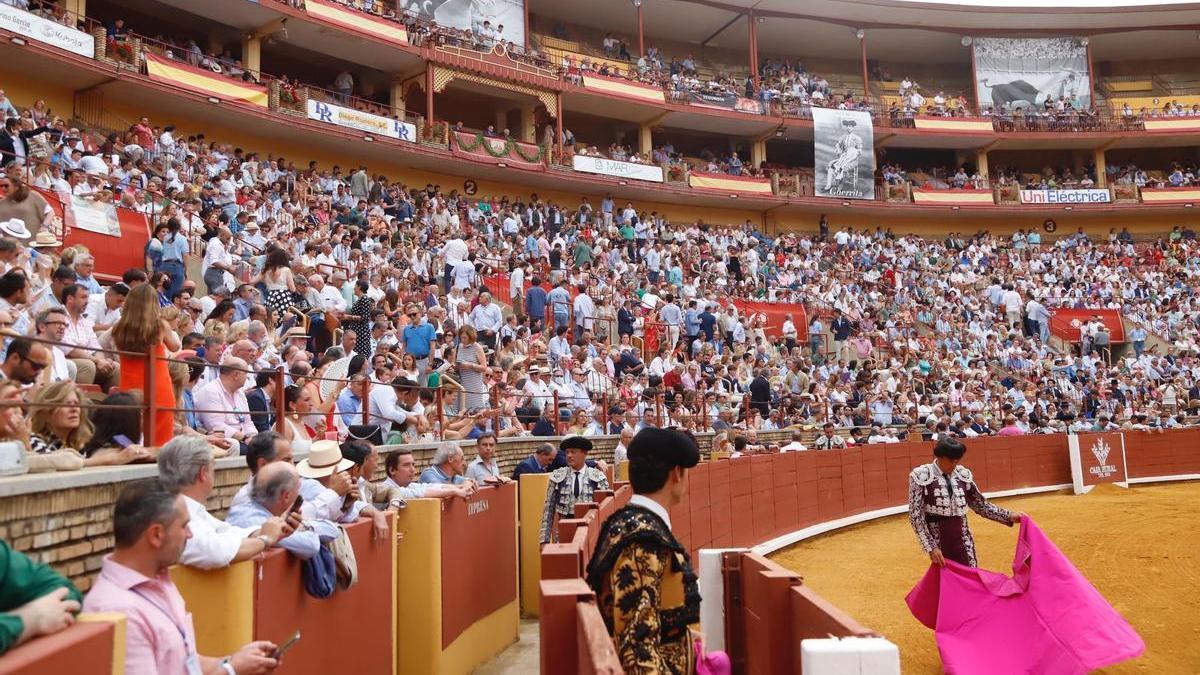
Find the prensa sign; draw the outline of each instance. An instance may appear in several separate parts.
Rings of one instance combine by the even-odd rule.
[[[1119,432],[1108,433],[1087,433],[1067,436],[1072,472],[1074,494],[1083,494],[1100,484],[1111,483],[1123,487],[1128,487],[1127,467],[1125,457],[1124,434]]]

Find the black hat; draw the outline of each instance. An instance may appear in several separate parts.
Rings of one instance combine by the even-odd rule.
[[[593,448],[593,444],[589,439],[582,436],[572,436],[564,439],[560,444],[559,449],[564,451],[571,449],[580,449],[586,452],[590,452]]]
[[[628,446],[627,455],[630,461],[651,460],[673,467],[693,468],[700,462],[700,454],[695,441],[690,435],[676,429],[665,429],[648,427],[637,433]]]

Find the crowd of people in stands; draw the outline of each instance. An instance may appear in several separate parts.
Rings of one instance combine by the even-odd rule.
[[[29,386],[25,398],[84,401],[89,392],[46,386],[67,380],[106,391],[122,380],[114,361],[87,348],[117,344],[123,303],[137,297],[161,305],[179,412],[169,423],[174,432],[208,438],[218,453],[232,452],[254,432],[273,427],[274,369],[285,368],[285,437],[302,445],[361,423],[380,426],[380,440],[473,439],[483,435],[552,435],[568,428],[583,434],[670,423],[696,430],[895,426],[998,429],[1009,412],[1031,432],[1097,425],[1100,416],[1130,427],[1182,414],[1200,397],[1189,357],[1195,349],[1194,236],[1182,229],[1153,243],[1134,244],[1125,233],[1097,242],[1078,232],[1045,246],[1038,231],[1000,237],[984,232],[937,241],[852,230],[767,237],[750,225],[678,224],[610,198],[571,205],[530,197],[473,198],[432,185],[409,188],[367,170],[307,167],[153,126],[144,118],[125,138],[93,139],[75,129],[46,128],[8,137],[20,150],[8,167],[9,195],[0,205],[12,268],[0,282],[1,307],[11,320],[5,376]],[[45,164],[29,151],[33,137],[50,144],[50,193],[104,192],[146,213],[155,227],[144,270],[128,270],[122,283],[103,288],[92,275],[94,260],[73,248],[60,251],[44,199],[24,186],[28,169]],[[67,465],[149,460],[153,450],[114,438],[142,439],[136,415],[120,416],[111,400],[88,415],[31,431],[30,447],[80,450]],[[1050,344],[1047,313],[1058,307],[1118,307],[1134,327],[1125,353]],[[766,318],[727,303],[737,297],[807,304],[812,325],[768,327]],[[203,255],[203,285],[184,277],[183,261],[191,250]],[[225,399],[261,412],[245,416],[207,411]],[[26,341],[23,336],[55,338],[62,330],[70,349]],[[498,272],[508,273],[509,286],[486,285]],[[319,378],[333,373],[349,383],[329,387]]]

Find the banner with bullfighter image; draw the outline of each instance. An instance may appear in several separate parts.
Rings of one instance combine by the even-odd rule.
[[[815,143],[815,194],[821,197],[873,200],[875,196],[874,185],[874,172],[875,164],[872,120],[869,112],[819,108],[813,108]]]
[[[990,108],[996,113],[1028,108],[1043,109],[1048,102],[1052,104],[1064,97],[1077,109],[1089,109],[1091,105],[1090,74],[1088,66],[1088,47],[1084,39],[1072,37],[1034,38],[1010,38],[978,37],[973,40],[975,72],[979,109]]]

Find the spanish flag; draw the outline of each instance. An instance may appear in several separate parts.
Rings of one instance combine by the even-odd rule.
[[[1141,188],[1141,199],[1143,203],[1155,203],[1159,204],[1166,203],[1200,202],[1200,188],[1186,187],[1178,188]]]
[[[717,190],[728,192],[742,192],[771,195],[773,193],[769,179],[718,174],[700,173],[690,173],[689,178],[689,186],[693,188]]]
[[[1183,117],[1185,118],[1151,119],[1145,119],[1143,123],[1146,131],[1175,131],[1200,130],[1200,117]]]
[[[914,118],[915,129],[920,129],[946,131],[993,132],[993,126],[990,120],[978,118],[944,117],[929,117],[919,116]]]
[[[323,0],[305,0],[305,12],[312,16],[354,31],[360,31],[398,44],[408,44],[406,29],[404,25],[396,22],[379,19],[365,13],[348,9],[334,3]]]
[[[147,73],[151,79],[165,82],[192,91],[220,99],[268,107],[268,93],[267,88],[257,84],[237,80],[176,61],[164,58],[145,51]]]
[[[663,90],[659,88],[634,82],[591,75],[583,75],[584,87],[612,94],[654,103],[665,103],[665,96]]]
[[[988,204],[992,206],[995,202],[992,190],[956,189],[940,189],[912,188],[912,198],[914,203],[960,205],[971,205]]]

